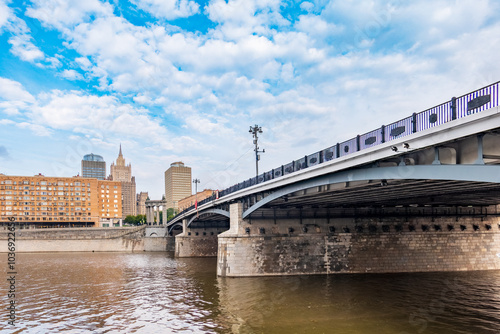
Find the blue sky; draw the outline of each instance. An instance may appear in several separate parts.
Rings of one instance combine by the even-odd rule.
[[[200,188],[222,189],[254,175],[254,156],[249,126],[257,124],[263,128],[259,146],[267,151],[261,156],[260,171],[268,170],[407,116],[496,81],[500,80],[500,34],[499,1],[476,0],[450,1],[349,1],[210,0],[206,1],[175,0],[87,1],[67,0],[0,1],[0,172],[11,175],[74,176],[80,172],[80,161],[85,153],[102,154],[109,166],[117,156],[120,143],[127,163],[131,163],[139,191],[148,191],[151,198],[159,199],[164,192],[162,175],[172,162],[180,160],[192,167],[193,176],[201,180]]]

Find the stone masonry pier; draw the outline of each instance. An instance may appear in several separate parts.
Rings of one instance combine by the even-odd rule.
[[[217,251],[218,241],[217,236],[225,230],[223,228],[217,227],[195,228],[187,227],[187,220],[183,219],[183,232],[175,236],[175,257],[217,257]]]
[[[242,219],[243,206],[240,202],[230,206],[230,229],[218,236],[218,263],[217,272],[219,276],[241,277],[247,276],[318,274],[351,273],[375,273],[480,270],[500,269],[500,220],[496,215],[482,216],[462,216],[458,218],[444,217],[413,217],[309,219],[249,220]]]

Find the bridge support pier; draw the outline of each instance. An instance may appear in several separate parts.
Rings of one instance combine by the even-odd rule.
[[[182,222],[183,226],[183,232],[175,237],[175,257],[213,257],[217,256],[217,235],[218,231],[217,228],[191,228],[187,226],[188,220],[184,218]]]
[[[500,269],[500,220],[497,216],[479,217],[463,217],[458,221],[449,217],[414,217],[409,219],[389,217],[385,218],[367,218],[305,219],[257,220],[242,219],[243,207],[241,203],[230,205],[230,229],[218,236],[217,269],[218,276],[238,277],[251,276],[351,273],[377,273],[484,270]]]

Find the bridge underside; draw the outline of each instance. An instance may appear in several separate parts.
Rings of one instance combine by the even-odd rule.
[[[333,215],[358,209],[373,211],[382,211],[392,208],[405,208],[405,212],[420,213],[428,208],[486,207],[500,203],[500,165],[428,165],[426,166],[406,166],[378,168],[362,168],[350,170],[332,175],[325,175],[266,193],[258,193],[243,199],[243,219],[265,219],[274,218],[282,212],[287,212],[287,217],[313,217]]]
[[[480,208],[500,204],[500,187],[498,183],[436,180],[381,180],[361,181],[314,187],[294,192],[280,197],[264,205],[247,216],[248,219],[268,219],[292,217],[314,218],[323,217],[333,217],[357,215],[375,215],[390,212],[398,212],[406,214],[430,214],[443,208],[447,208],[447,213],[457,214],[449,208],[466,208],[477,207],[479,212]],[[252,201],[244,202],[244,210],[248,209]]]
[[[170,235],[175,235],[175,257],[215,257],[217,254],[218,235],[229,229],[229,212],[218,209],[213,209],[194,216],[189,219],[184,219],[180,222],[169,227]]]
[[[168,226],[169,235],[176,235],[184,232],[189,235],[197,232],[201,232],[209,230],[214,230],[221,232],[229,229],[229,217],[216,213],[209,212],[207,213],[205,212],[200,215],[196,215],[184,221],[180,221],[172,225]]]

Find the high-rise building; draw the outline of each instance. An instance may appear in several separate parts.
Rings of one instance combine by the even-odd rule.
[[[175,162],[170,165],[170,168],[165,171],[165,195],[167,208],[173,208],[177,211],[179,209],[178,202],[182,199],[192,195],[191,167],[185,166],[183,162]]]
[[[115,165],[114,161],[110,166],[111,176],[111,180],[121,182],[122,198],[122,208],[123,218],[129,215],[137,216],[136,187],[135,178],[132,174],[131,169],[131,164],[126,165],[125,160],[122,154],[122,149],[120,144],[119,154]]]
[[[121,183],[93,178],[73,177],[47,177],[41,174],[33,176],[11,176],[0,174],[0,223],[6,223],[9,217],[15,217],[17,222],[33,225],[38,225],[51,227],[56,226],[101,226],[103,220],[119,220],[122,216],[121,193]]]
[[[82,177],[87,178],[96,178],[103,181],[106,177],[106,164],[102,156],[91,153],[84,156],[81,162],[81,173]]]
[[[146,207],[145,203],[148,198],[148,192],[139,192],[141,193],[137,194],[137,215],[146,215]]]

